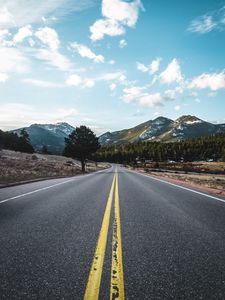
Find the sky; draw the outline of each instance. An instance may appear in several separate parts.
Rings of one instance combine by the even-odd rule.
[[[182,115],[190,114],[214,123],[225,123],[225,1],[217,0],[191,0],[187,1],[173,0],[135,0],[131,1],[119,0],[0,0],[0,129],[7,130],[24,127],[36,123],[48,123],[67,122],[73,126],[86,125],[99,135],[105,132],[129,128],[146,121],[161,116],[175,119]]]

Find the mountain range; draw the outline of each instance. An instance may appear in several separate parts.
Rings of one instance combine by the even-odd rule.
[[[63,122],[62,123],[50,124],[33,124],[30,126],[25,128],[29,135],[31,144],[32,144],[36,151],[41,151],[43,146],[46,145],[48,150],[54,154],[60,154],[63,152],[64,146],[64,140],[75,128],[67,123]],[[22,128],[18,129],[12,131],[20,135],[20,132]]]
[[[163,117],[159,117],[153,120],[150,120],[132,128],[119,131],[111,132],[107,132],[100,136],[99,140],[102,145],[122,144],[129,143],[145,141],[172,142],[194,138],[207,136],[218,133],[225,132],[225,124],[213,124],[202,120],[194,116],[186,115],[174,120],[176,121]]]
[[[194,138],[207,136],[218,133],[225,132],[225,124],[213,124],[202,120],[194,116],[186,115],[174,120],[168,118],[162,117],[147,121],[132,128],[113,132],[106,132],[99,137],[100,144],[105,145],[115,145],[145,141],[172,142]],[[35,149],[35,150],[40,151],[44,145],[54,154],[61,154],[64,148],[64,140],[75,128],[67,123],[63,122],[64,123],[48,124],[33,124],[30,126],[25,128],[29,135],[31,143]],[[19,134],[22,128],[12,131]]]

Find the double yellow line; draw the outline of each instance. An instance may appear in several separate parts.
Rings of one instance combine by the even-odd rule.
[[[124,277],[123,273],[122,252],[121,225],[120,219],[119,196],[118,179],[118,175],[117,170],[114,176],[109,195],[105,211],[99,236],[88,280],[84,297],[84,300],[98,300],[103,267],[105,252],[107,241],[108,231],[110,220],[111,211],[113,200],[115,198],[114,205],[114,219],[113,226],[112,249],[111,279],[110,292],[110,300],[125,300],[124,287]]]

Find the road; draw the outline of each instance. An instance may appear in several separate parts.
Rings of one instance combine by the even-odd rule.
[[[70,178],[50,180],[1,189],[0,194],[0,299],[114,299],[225,299],[225,199],[215,197],[190,190],[130,171],[118,166],[114,166],[110,169],[87,175]]]

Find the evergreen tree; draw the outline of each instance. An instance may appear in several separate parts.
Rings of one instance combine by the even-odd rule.
[[[68,138],[65,138],[65,144],[64,155],[70,157],[75,158],[81,161],[82,169],[83,172],[85,172],[85,162],[87,158],[88,158],[97,151],[100,147],[98,140],[98,139],[91,129],[90,129],[85,126],[81,126],[79,127],[78,127],[70,134]]]

